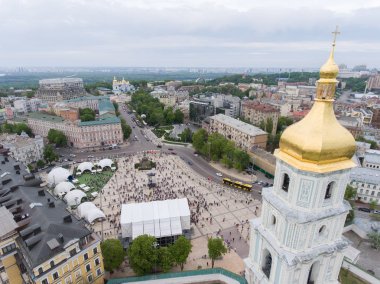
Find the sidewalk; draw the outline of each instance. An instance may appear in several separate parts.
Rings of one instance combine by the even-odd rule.
[[[232,169],[229,169],[218,163],[210,162],[212,163],[208,163],[218,172],[220,172],[224,175],[227,175],[242,181],[250,183],[257,180],[257,177],[254,175],[250,175],[244,172],[239,172],[235,169],[231,168]]]

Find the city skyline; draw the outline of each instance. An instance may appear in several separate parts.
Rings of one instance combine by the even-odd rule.
[[[0,63],[1,67],[32,66],[71,66],[186,67],[219,67],[234,68],[239,67],[262,68],[316,68],[323,62],[326,48],[331,45],[333,31],[338,24],[341,33],[337,41],[336,60],[338,64],[344,63],[351,67],[364,63],[370,68],[380,67],[380,40],[372,36],[379,32],[380,28],[376,23],[376,17],[380,11],[380,3],[376,1],[336,1],[332,4],[327,1],[308,1],[292,0],[285,3],[273,0],[264,2],[236,0],[231,3],[225,0],[215,1],[130,0],[126,1],[116,0],[48,1],[44,0],[22,1],[0,0],[0,30],[4,39],[0,45]]]

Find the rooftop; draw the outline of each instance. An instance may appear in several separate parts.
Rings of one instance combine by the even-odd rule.
[[[372,163],[380,164],[380,151],[376,150],[367,150],[365,153],[364,158],[365,162]]]
[[[213,116],[212,117],[211,115],[210,120],[215,120],[234,128],[246,134],[253,136],[262,135],[266,135],[267,133],[261,129],[257,127],[239,120],[233,118],[225,115],[223,114],[218,114]]]
[[[5,236],[17,228],[18,226],[14,220],[13,221],[13,216],[11,212],[4,206],[3,206],[1,207],[0,208],[0,237],[1,239],[4,235]]]
[[[374,169],[362,167],[352,168],[350,175],[350,179],[354,181],[360,181],[368,183],[377,184],[379,184],[380,182],[380,171]]]
[[[21,174],[17,174],[13,166],[17,163],[12,159],[8,157],[9,161],[1,165],[3,171],[11,173],[4,178],[11,178],[11,181],[0,188],[0,198],[4,198],[2,205],[6,204],[9,211],[13,213],[13,220],[15,220],[20,228],[19,236],[17,240],[20,246],[23,255],[33,267],[35,267],[57,254],[62,252],[67,244],[78,241],[82,238],[91,234],[91,232],[85,225],[84,221],[77,219],[67,211],[65,203],[61,200],[54,197],[43,188],[40,187],[41,181],[35,177],[25,182],[23,176],[28,174],[24,166],[20,164]],[[58,245],[53,248],[49,247],[49,244],[56,243],[53,239],[58,240]],[[4,161],[4,157],[0,156],[0,161]],[[0,218],[3,223],[5,218]],[[4,228],[0,224],[0,229]]]
[[[279,112],[279,110],[271,105],[267,104],[259,104],[255,102],[251,101],[247,101],[243,103],[243,106],[248,108],[263,112]]]
[[[51,115],[46,113],[38,112],[31,112],[26,115],[27,118],[49,121],[50,122],[61,123],[65,121],[62,117]]]

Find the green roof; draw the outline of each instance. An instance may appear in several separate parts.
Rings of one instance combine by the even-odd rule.
[[[27,118],[29,118],[42,120],[46,120],[51,122],[55,122],[59,123],[60,122],[64,122],[64,119],[61,117],[48,114],[40,112],[32,112],[26,115]]]
[[[102,117],[97,120],[93,121],[91,121],[79,122],[78,126],[89,126],[105,124],[117,124],[121,122],[119,118],[115,116],[111,116],[109,117],[102,118],[104,117]]]
[[[98,99],[98,100],[105,99],[109,99],[109,96],[84,96],[76,98],[75,98],[63,101],[66,102],[76,102],[89,100]]]
[[[99,113],[108,112],[115,112],[115,109],[113,103],[112,104],[108,97],[107,99],[99,99],[99,103],[98,110],[99,108]]]

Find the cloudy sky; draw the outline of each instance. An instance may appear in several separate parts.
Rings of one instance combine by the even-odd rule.
[[[332,32],[338,24],[341,32],[337,40],[336,61],[351,66],[358,64],[366,64],[370,67],[380,67],[380,0],[375,0],[0,0],[0,66],[158,66],[167,67],[180,66],[197,67],[294,67],[303,68],[318,67],[326,60],[331,44]]]

